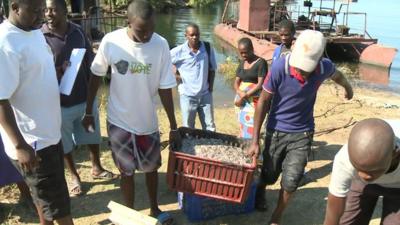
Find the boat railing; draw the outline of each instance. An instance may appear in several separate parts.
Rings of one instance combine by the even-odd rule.
[[[362,32],[364,37],[367,36],[370,38],[372,38],[371,37],[367,31],[367,13],[363,12],[344,12],[343,19],[343,25],[348,26],[348,17],[351,15],[358,15],[363,17],[363,28]]]

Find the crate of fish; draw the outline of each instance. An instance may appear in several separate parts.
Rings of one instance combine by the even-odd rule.
[[[248,141],[240,139],[234,136],[225,134],[182,127],[178,129],[182,139],[182,148],[169,152],[169,156],[167,174],[167,182],[170,189],[182,192],[238,203],[243,203],[249,192],[256,166],[256,160],[247,156],[245,150],[249,143]]]

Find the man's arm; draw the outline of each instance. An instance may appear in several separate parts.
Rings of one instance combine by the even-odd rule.
[[[177,83],[180,84],[182,83],[182,79],[179,71],[176,66],[177,65],[173,65],[173,70],[176,80]]]
[[[213,90],[214,82],[215,78],[215,74],[217,67],[217,65],[214,50],[213,48],[210,48],[210,54],[209,61],[210,59],[209,67],[211,64],[211,68],[209,68],[208,76],[209,90],[211,93]]]
[[[345,94],[345,98],[349,100],[352,99],[353,95],[353,91],[352,87],[344,75],[340,71],[336,70],[334,74],[333,74],[331,78],[334,82],[338,84],[344,88],[346,93]]]
[[[215,71],[209,71],[208,75],[209,91],[212,92],[213,92],[213,89],[215,77]]]
[[[0,100],[0,123],[15,147],[17,156],[17,159],[21,165],[23,169],[27,171],[31,171],[35,167],[37,166],[37,161],[34,150],[24,139],[17,125],[13,110],[8,100]]]
[[[87,132],[91,132],[91,129],[93,128],[93,130],[95,129],[95,125],[93,111],[92,111],[95,98],[97,94],[97,92],[102,80],[102,77],[98,76],[92,74],[90,78],[88,87],[87,100],[86,111],[84,116],[82,119],[82,124],[85,129]],[[90,130],[89,129],[90,125],[92,127]]]
[[[260,131],[264,120],[268,111],[269,111],[271,101],[273,97],[273,94],[268,92],[264,90],[263,89],[260,96],[255,110],[254,119],[253,135],[252,140],[251,146],[249,147],[248,152],[249,155],[258,157],[259,153],[260,153],[259,140]]]
[[[181,138],[178,132],[176,120],[174,112],[174,107],[172,93],[171,87],[167,89],[160,89],[158,90],[161,102],[166,112],[170,125],[169,141],[171,149],[179,149],[181,145]]]
[[[337,197],[329,193],[328,195],[328,199],[325,217],[324,224],[325,225],[338,225],[341,217],[344,211],[345,207],[346,198],[344,197]]]

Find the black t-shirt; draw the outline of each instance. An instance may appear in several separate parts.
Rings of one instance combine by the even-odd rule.
[[[53,53],[56,67],[61,67],[64,61],[69,61],[72,52],[74,48],[85,48],[86,50],[85,55],[73,86],[71,94],[69,95],[60,94],[60,101],[62,107],[70,107],[86,102],[87,92],[89,79],[91,74],[90,70],[90,66],[94,58],[94,54],[89,40],[88,38],[80,26],[70,22],[68,24],[68,30],[64,37],[60,37],[59,35],[53,33],[45,23],[41,29],[47,42],[51,49]]]
[[[241,61],[236,71],[236,76],[238,77],[244,82],[258,83],[258,77],[265,77],[267,73],[268,69],[268,66],[265,60],[261,58],[258,58],[256,62],[248,69],[244,69],[244,61]]]

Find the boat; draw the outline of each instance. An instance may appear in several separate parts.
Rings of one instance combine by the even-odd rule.
[[[251,39],[255,50],[255,54],[271,62],[274,49],[280,44],[278,33],[278,26],[279,22],[285,19],[291,20],[295,23],[296,29],[296,35],[307,29],[317,30],[322,32],[327,40],[327,45],[325,51],[325,56],[337,61],[343,61],[360,62],[386,68],[390,68],[393,60],[397,52],[396,48],[379,44],[377,39],[372,37],[368,34],[366,25],[367,13],[363,12],[354,12],[350,11],[351,0],[333,0],[329,1],[323,0],[315,1],[305,0],[301,6],[298,1],[272,0],[244,0],[234,1],[226,0],[221,22],[215,26],[214,32],[217,37],[236,48],[238,40],[243,37],[247,37]],[[363,18],[364,26],[363,31],[357,33],[352,31],[349,25],[349,16],[359,16]],[[227,16],[229,11],[234,14],[237,16]]]

